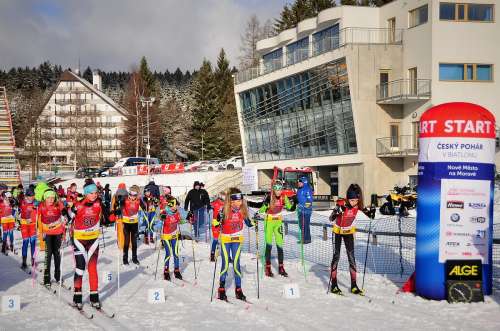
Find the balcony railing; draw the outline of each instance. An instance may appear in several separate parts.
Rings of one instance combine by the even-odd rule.
[[[286,65],[283,65],[283,59],[275,59],[276,63],[268,64],[271,61],[267,61],[258,66],[239,71],[236,75],[236,84],[242,83],[291,65],[301,62],[308,59],[342,47],[349,44],[372,45],[377,45],[402,44],[403,38],[403,29],[375,28],[356,28],[348,27],[339,31],[338,36],[322,38],[313,42],[312,44],[308,45],[308,49],[304,49],[291,61],[287,61]],[[309,47],[312,47],[312,52],[309,52]]]
[[[430,99],[431,95],[431,79],[400,79],[379,85],[377,85],[376,91],[376,99],[378,104],[403,104]]]
[[[418,140],[416,136],[410,135],[400,135],[402,136],[386,137],[376,139],[376,153],[378,157],[397,157],[414,156],[418,156]]]

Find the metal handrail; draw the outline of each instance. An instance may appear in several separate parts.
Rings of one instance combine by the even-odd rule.
[[[392,81],[386,83],[377,85],[376,88],[376,100],[379,101],[395,99],[416,98],[430,98],[431,94],[431,79],[400,79]]]
[[[306,60],[320,55],[324,53],[350,44],[373,45],[400,45],[403,41],[403,35],[404,29],[378,28],[369,28],[347,27],[340,30],[338,36],[330,37],[326,37],[316,41],[308,45],[308,49],[307,56],[297,62],[283,63],[283,59],[276,59],[282,65],[271,70],[272,66],[262,68],[262,65],[248,68],[237,73],[235,77],[235,85],[239,84],[288,66],[296,64]],[[321,48],[317,47],[323,42],[327,47]],[[309,52],[311,46],[313,51]],[[330,43],[327,39],[331,39]]]
[[[399,135],[399,136],[376,138],[376,153],[378,156],[383,155],[418,155],[418,140],[415,136],[411,135]]]

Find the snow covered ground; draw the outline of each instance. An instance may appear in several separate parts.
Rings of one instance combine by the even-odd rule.
[[[233,288],[232,273],[228,279],[228,294],[231,304],[210,299],[213,265],[208,259],[209,251],[208,244],[201,242],[195,244],[196,261],[198,280],[194,280],[194,267],[192,257],[192,242],[186,240],[181,247],[182,272],[187,283],[180,282],[170,283],[161,279],[161,266],[155,282],[154,275],[157,253],[152,246],[139,245],[140,268],[121,266],[119,292],[116,283],[102,284],[102,274],[104,270],[116,272],[118,255],[115,232],[112,227],[105,230],[106,247],[101,246],[99,262],[100,294],[104,307],[117,313],[113,320],[96,313],[93,320],[88,320],[66,304],[72,294],[62,289],[60,300],[40,286],[41,274],[35,282],[19,268],[20,255],[0,256],[0,295],[21,295],[21,313],[0,313],[0,330],[166,330],[170,329],[185,330],[333,330],[500,330],[500,294],[487,298],[485,303],[451,305],[445,302],[434,302],[407,294],[396,294],[398,284],[380,275],[368,274],[365,283],[367,298],[346,294],[345,298],[326,294],[328,272],[325,266],[308,263],[307,281],[297,260],[286,260],[286,266],[291,278],[286,279],[280,277],[260,279],[260,299],[257,299],[256,284],[257,277],[255,255],[246,253],[241,256],[244,275],[243,290],[253,305],[235,301]],[[165,288],[166,303],[153,305],[147,302],[148,289]],[[65,250],[62,275],[69,280],[73,277],[73,265],[72,250],[68,246]],[[283,295],[283,285],[296,282],[300,289],[300,299],[286,299]],[[349,285],[347,272],[343,271],[339,275],[340,286],[346,292]],[[88,290],[84,288],[84,301],[88,301]],[[43,254],[39,254],[38,261],[43,261]]]

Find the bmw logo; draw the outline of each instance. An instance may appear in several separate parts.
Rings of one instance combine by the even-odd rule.
[[[451,214],[450,218],[452,222],[458,222],[460,219],[460,215],[458,213],[455,213]]]

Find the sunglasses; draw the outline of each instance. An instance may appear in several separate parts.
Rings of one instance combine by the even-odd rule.
[[[241,200],[243,199],[243,195],[241,193],[237,193],[235,194],[231,194],[230,198],[232,199],[230,200]]]

